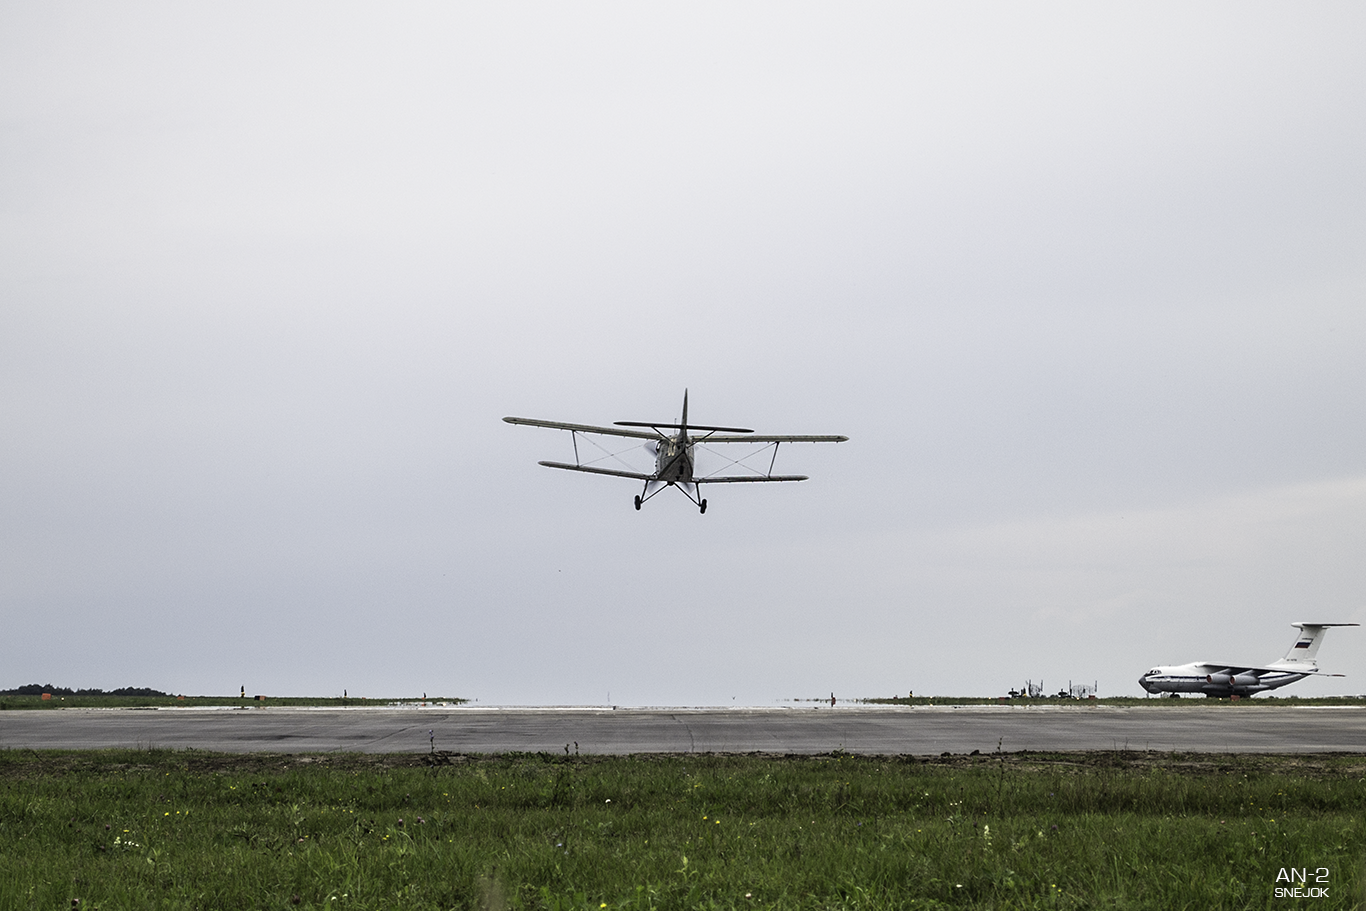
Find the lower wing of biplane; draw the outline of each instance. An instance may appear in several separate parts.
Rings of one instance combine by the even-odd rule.
[[[686,496],[705,514],[707,501],[699,495],[700,485],[722,483],[786,482],[808,480],[806,475],[781,475],[773,473],[778,445],[788,442],[843,442],[849,438],[841,435],[778,435],[756,434],[746,429],[686,424],[686,398],[683,424],[622,422],[610,427],[513,417],[502,419],[507,423],[570,431],[574,450],[574,462],[539,461],[545,467],[630,479],[643,482],[644,488],[634,501],[636,510],[661,490],[673,486]],[[715,473],[699,476],[694,473],[693,446],[734,443],[762,444],[759,448],[737,459],[722,457],[728,463]],[[654,472],[639,471],[624,462],[623,454],[636,448],[634,444],[626,450],[610,451],[595,440],[596,435],[647,441],[645,447],[656,457]],[[766,468],[755,468],[750,461],[771,451]],[[580,455],[580,437],[592,448],[587,459]],[[728,469],[742,469],[744,474],[719,474]],[[622,468],[601,465],[612,460],[622,463]],[[666,430],[678,431],[670,435]]]

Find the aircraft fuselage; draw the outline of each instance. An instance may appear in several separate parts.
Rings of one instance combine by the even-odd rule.
[[[656,463],[655,480],[670,484],[693,482],[694,444],[688,441],[685,433],[660,441],[656,446]]]
[[[1162,666],[1151,669],[1139,679],[1140,686],[1149,693],[1197,693],[1213,697],[1248,696],[1284,686],[1302,679],[1310,674],[1286,672],[1263,672],[1258,674],[1224,666],[1201,663],[1192,663],[1178,666]]]
[[[1197,662],[1182,665],[1154,667],[1139,678],[1139,684],[1147,693],[1202,694],[1212,697],[1243,697],[1278,688],[1319,673],[1316,656],[1327,629],[1338,626],[1356,626],[1356,623],[1325,623],[1295,622],[1290,625],[1299,630],[1291,647],[1283,658],[1265,665],[1239,665]]]

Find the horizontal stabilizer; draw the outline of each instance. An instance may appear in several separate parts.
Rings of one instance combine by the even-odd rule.
[[[808,476],[789,475],[785,476],[772,475],[768,476],[753,475],[755,476],[727,476],[694,478],[693,482],[698,484],[709,483],[734,483],[757,482],[782,482],[807,480]]]
[[[549,461],[541,461],[537,463],[546,467],[626,478],[644,481],[650,480],[655,476],[648,474],[619,470],[592,467]]]
[[[701,431],[718,431],[747,434],[753,434],[753,430],[742,428],[719,427],[700,425],[647,422],[617,421],[613,424],[619,426],[682,429]]]

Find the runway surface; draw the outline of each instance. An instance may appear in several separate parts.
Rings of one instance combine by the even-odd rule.
[[[220,709],[64,709],[0,712],[0,749],[188,748],[228,752],[425,752],[431,749],[468,753],[577,751],[592,754],[715,752],[823,753],[841,749],[862,754],[934,754],[1003,751],[1133,750],[1284,753],[1366,752],[1366,707],[1274,707],[1204,703],[1187,706],[1120,707],[998,706],[672,709],[424,707],[343,709],[274,708]]]

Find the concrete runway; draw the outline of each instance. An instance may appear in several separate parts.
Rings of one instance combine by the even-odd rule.
[[[1070,706],[873,707],[668,709],[427,707],[336,709],[273,707],[238,709],[71,709],[0,712],[0,749],[188,748],[228,752],[425,752],[431,749],[468,753],[570,751],[598,754],[717,752],[824,753],[839,749],[860,754],[930,754],[1004,751],[1134,750],[1273,753],[1366,752],[1366,707],[1239,706],[1214,702],[1146,707]]]

